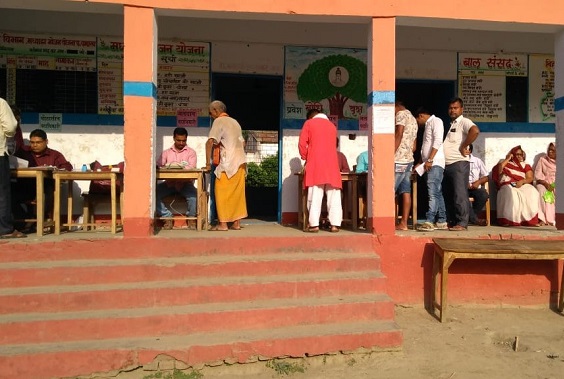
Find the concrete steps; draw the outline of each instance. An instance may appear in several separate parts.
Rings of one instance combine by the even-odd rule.
[[[167,354],[189,365],[217,362],[248,362],[261,357],[300,356],[359,349],[396,349],[401,347],[402,335],[394,321],[394,304],[385,292],[385,278],[380,271],[380,259],[370,248],[371,240],[364,236],[352,238],[347,244],[336,238],[321,238],[306,247],[291,240],[286,243],[268,238],[246,240],[247,250],[238,239],[198,240],[165,241],[159,246],[150,239],[139,241],[107,240],[92,244],[68,241],[29,249],[29,245],[20,245],[0,256],[0,363],[5,376],[36,379],[82,375],[147,365],[160,354]]]

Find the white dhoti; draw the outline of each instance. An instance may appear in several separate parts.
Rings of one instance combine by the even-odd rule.
[[[309,227],[318,227],[321,214],[323,197],[325,193],[327,197],[327,204],[328,218],[331,225],[339,227],[341,226],[343,215],[341,199],[341,190],[330,185],[326,184],[324,185],[319,185],[308,187],[308,193],[307,206],[309,213]]]

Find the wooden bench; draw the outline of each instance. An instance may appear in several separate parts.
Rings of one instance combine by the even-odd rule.
[[[447,310],[448,270],[455,259],[485,259],[548,260],[559,260],[564,259],[564,241],[552,240],[493,240],[471,239],[441,238],[433,238],[434,250],[432,280],[431,303],[433,315],[439,310],[439,319],[442,323],[446,318]],[[558,309],[561,313],[564,309],[564,275],[561,276]],[[440,304],[436,300],[437,290],[439,286],[438,277],[439,272],[441,274],[440,291]]]

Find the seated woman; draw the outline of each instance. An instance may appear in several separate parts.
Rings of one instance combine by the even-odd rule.
[[[535,168],[534,175],[536,182],[536,187],[540,195],[538,216],[540,225],[555,225],[555,202],[546,200],[551,198],[545,195],[548,190],[554,194],[555,187],[554,187],[556,176],[556,151],[555,144],[551,142],[548,146],[547,153],[540,158]],[[551,200],[555,200],[553,196]]]
[[[538,226],[539,193],[531,183],[533,182],[533,171],[530,165],[524,162],[526,157],[525,153],[520,146],[516,146],[507,154],[506,159],[502,160],[494,167],[493,174],[498,188],[497,199],[497,220],[499,225],[504,226]]]

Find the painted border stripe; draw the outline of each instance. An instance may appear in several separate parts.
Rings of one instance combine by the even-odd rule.
[[[129,82],[124,82],[124,96],[131,96],[148,97],[157,98],[157,89],[155,84],[151,82],[131,82],[127,81]]]
[[[560,98],[555,99],[554,103],[554,107],[556,112],[563,110],[564,110],[564,96],[562,97],[558,97]]]
[[[376,105],[381,104],[394,104],[395,102],[395,91],[372,91],[368,96],[368,106]]]

